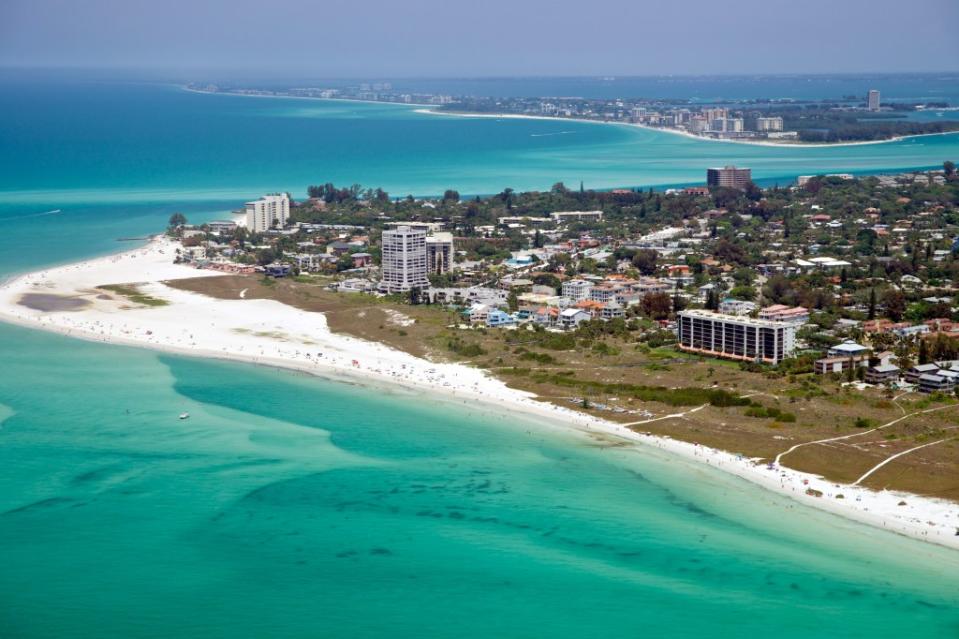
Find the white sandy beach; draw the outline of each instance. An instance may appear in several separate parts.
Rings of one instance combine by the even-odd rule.
[[[143,247],[128,252],[23,275],[0,285],[0,320],[88,340],[145,347],[168,352],[241,361],[293,369],[332,378],[399,385],[419,391],[440,392],[457,401],[482,402],[494,410],[520,410],[551,426],[605,434],[661,449],[708,464],[796,500],[866,524],[959,550],[959,504],[907,494],[842,485],[785,468],[769,469],[766,465],[728,453],[667,438],[640,434],[621,425],[534,400],[529,393],[514,390],[480,370],[457,364],[435,364],[379,344],[331,333],[322,314],[306,312],[273,301],[248,299],[220,300],[167,287],[162,281],[203,276],[217,277],[219,273],[171,263],[178,243],[159,236]],[[85,299],[86,307],[67,311],[38,311],[19,304],[23,295],[30,293]],[[151,307],[132,306],[126,299],[94,288],[101,285],[139,283],[141,292],[169,301],[170,305]],[[821,490],[823,497],[807,496],[806,489]]]

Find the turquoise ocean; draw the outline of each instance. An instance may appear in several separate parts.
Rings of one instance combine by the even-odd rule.
[[[612,447],[517,416],[398,390],[365,388],[261,367],[194,359],[91,343],[0,324],[0,637],[606,637],[610,636],[959,637],[959,554],[817,512],[706,467],[646,449]],[[307,184],[327,181],[382,186],[394,194],[433,194],[452,187],[464,193],[547,187],[559,180],[594,188],[698,183],[706,166],[733,162],[753,167],[758,177],[785,182],[802,173],[934,166],[959,155],[959,136],[942,136],[874,146],[786,150],[712,143],[623,127],[550,121],[475,119],[425,115],[405,107],[193,94],[168,85],[78,81],[36,82],[0,82],[0,276],[121,250],[162,227],[176,209],[195,220],[216,218],[264,191],[286,189],[301,195]]]

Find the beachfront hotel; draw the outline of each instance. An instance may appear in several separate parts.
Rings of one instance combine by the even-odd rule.
[[[429,269],[427,247],[427,233],[425,229],[415,228],[408,225],[400,225],[395,228],[383,231],[382,240],[382,254],[380,290],[387,293],[403,293],[417,287],[426,289],[429,285]]]
[[[284,227],[289,219],[290,204],[289,197],[285,194],[271,194],[263,197],[258,200],[245,203],[246,223],[247,229],[253,233],[260,233],[275,227]]]
[[[689,310],[678,313],[677,321],[679,344],[681,350],[725,358],[777,364],[792,354],[795,348],[796,326],[785,323],[724,314],[703,310]]]

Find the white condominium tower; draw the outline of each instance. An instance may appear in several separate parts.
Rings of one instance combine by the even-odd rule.
[[[869,111],[880,111],[880,91],[874,89],[870,91],[869,89],[867,102]]]
[[[745,361],[760,361],[775,364],[792,355],[795,349],[796,324],[722,314],[704,310],[688,310],[677,313],[677,333],[680,349],[701,354]]]
[[[250,232],[259,233],[270,229],[275,226],[281,228],[286,225],[289,217],[289,197],[285,194],[272,194],[255,201],[245,203],[246,221],[246,227]]]
[[[778,132],[783,131],[783,118],[778,116],[774,117],[758,117],[756,121],[756,130],[760,132]]]
[[[405,293],[415,287],[425,288],[429,287],[427,251],[427,234],[425,229],[416,229],[406,225],[400,225],[393,229],[383,231],[382,242],[382,264],[380,290],[389,293]]]

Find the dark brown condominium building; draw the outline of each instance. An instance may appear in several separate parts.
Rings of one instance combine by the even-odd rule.
[[[712,187],[725,187],[743,190],[751,181],[751,169],[747,168],[738,168],[734,166],[728,166],[721,168],[711,168],[707,169],[707,186]]]

